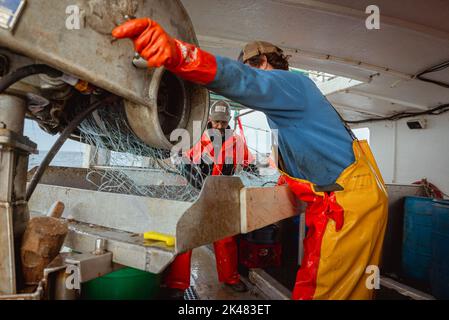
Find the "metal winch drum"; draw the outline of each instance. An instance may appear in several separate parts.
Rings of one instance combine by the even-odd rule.
[[[111,36],[111,32],[114,27],[133,17],[149,17],[159,22],[172,36],[197,45],[197,41],[190,18],[179,0],[57,0],[14,0],[21,7],[11,13],[14,17],[14,22],[0,28],[0,77],[8,72],[29,64],[38,63],[46,64],[73,78],[82,80],[97,88],[123,98],[120,102],[111,107],[111,114],[123,116],[123,137],[129,137],[130,133],[137,140],[151,147],[162,149],[170,149],[175,143],[169,139],[171,131],[178,128],[187,130],[192,138],[194,122],[201,123],[201,129],[205,128],[208,116],[209,92],[201,86],[183,80],[162,68],[149,69],[136,58],[131,41],[125,40],[118,41]],[[55,134],[63,130],[65,126],[83,106],[83,101],[87,99],[86,94],[82,95],[66,82],[44,76],[33,76],[11,87],[7,93],[26,98],[29,104],[38,109],[37,117],[33,117],[45,131]],[[92,115],[100,128],[109,121],[106,111]],[[190,145],[196,142],[191,138]]]

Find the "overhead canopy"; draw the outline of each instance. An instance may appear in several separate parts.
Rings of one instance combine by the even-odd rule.
[[[380,8],[380,30],[367,30],[365,22],[370,15],[365,9],[373,2],[368,0],[225,0],[182,0],[192,19],[200,44],[203,48],[216,54],[236,58],[244,44],[253,40],[265,40],[280,46],[291,56],[292,67],[321,71],[357,80],[361,83],[338,78],[325,85],[328,98],[347,119],[351,120],[391,115],[403,111],[417,112],[426,110],[449,102],[449,89],[415,79],[415,75],[429,68],[449,60],[449,2],[444,0],[378,0],[374,2]],[[449,68],[425,76],[449,84]]]

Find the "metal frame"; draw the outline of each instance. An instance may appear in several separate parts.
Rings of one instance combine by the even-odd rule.
[[[132,233],[85,223],[71,221],[69,224],[69,232],[64,245],[69,248],[77,252],[88,253],[94,251],[96,240],[101,239],[106,239],[105,249],[111,254],[112,262],[144,271],[159,274],[172,262],[176,255],[174,247],[168,247],[162,242],[144,240],[142,235]],[[84,262],[89,264],[88,258]]]
[[[0,136],[0,245],[0,294],[14,295],[17,291],[17,270],[20,270],[20,261],[18,258],[18,248],[20,248],[20,240],[29,217],[25,199],[26,176],[29,154],[35,152],[37,146],[27,138],[23,137],[23,132],[25,117],[25,101],[15,96],[4,95],[0,95],[0,117],[1,121]]]
[[[26,293],[6,295],[0,295],[0,300],[76,300],[79,296],[79,291],[76,287],[72,288],[67,288],[67,281],[70,275],[66,270],[72,270],[71,266],[75,266],[78,273],[79,284],[87,282],[123,268],[121,265],[114,264],[112,260],[112,253],[108,252],[94,252],[85,254],[69,253],[62,253],[55,258],[44,270],[43,277],[35,289],[30,293]]]
[[[113,254],[113,262],[153,273],[161,273],[178,253],[205,245],[221,239],[248,231],[251,226],[262,227],[297,214],[296,206],[291,201],[291,197],[285,189],[267,187],[268,192],[265,201],[283,202],[285,206],[274,206],[273,211],[265,210],[256,217],[248,214],[260,197],[254,196],[260,192],[259,188],[244,188],[239,177],[208,177],[197,201],[193,203],[178,201],[101,192],[41,184],[37,188],[29,204],[31,212],[37,215],[45,213],[55,200],[62,201],[65,205],[64,217],[69,220],[69,231],[65,245],[79,252],[92,252],[97,239],[107,239],[106,249]],[[142,232],[155,231],[176,237],[176,247],[167,247],[164,243],[143,241]],[[69,168],[52,168],[52,177],[46,182],[62,180],[56,176],[59,170],[65,176],[71,176]],[[242,205],[241,192],[247,192]],[[243,216],[254,220],[241,219]]]
[[[266,295],[269,300],[291,300],[291,292],[271,276],[262,269],[251,269],[249,272],[249,281],[262,291],[264,295]]]
[[[396,291],[401,295],[409,297],[414,300],[435,300],[435,298],[434,297],[430,295],[413,288],[398,282],[390,278],[385,277],[381,277],[380,282],[381,285],[387,288],[392,289]]]

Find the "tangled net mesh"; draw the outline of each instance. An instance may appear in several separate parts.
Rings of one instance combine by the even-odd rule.
[[[174,165],[170,160],[170,155],[167,151],[150,147],[134,135],[126,120],[123,108],[117,107],[112,107],[97,110],[79,126],[81,142],[91,145],[90,164],[86,178],[96,191],[108,192],[182,201],[193,202],[199,197],[200,190],[192,186],[184,176],[185,172],[185,164]],[[243,171],[235,175],[239,175],[245,186],[265,186],[277,180],[276,174],[264,175],[256,175]],[[193,165],[189,170],[202,172],[198,165]],[[97,164],[102,157],[106,164],[102,167]],[[203,185],[203,178],[199,173],[197,177]]]

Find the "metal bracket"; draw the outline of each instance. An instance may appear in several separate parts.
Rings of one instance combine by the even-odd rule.
[[[44,269],[43,278],[39,283],[37,287],[30,293],[23,293],[11,295],[0,295],[0,300],[42,300],[49,296],[49,280],[52,275],[66,269],[66,267],[63,261],[63,254],[60,254]]]
[[[0,129],[0,145],[4,145],[14,149],[18,149],[27,153],[32,154],[38,154],[37,148],[37,144],[36,144],[26,137],[18,135],[18,134],[10,130],[6,129]]]
[[[434,297],[430,295],[408,286],[398,282],[390,278],[385,277],[381,277],[380,282],[381,286],[397,291],[400,294],[404,296],[409,297],[414,300],[435,300],[435,298]]]
[[[89,281],[100,277],[124,267],[119,265],[115,267],[112,261],[112,255],[111,251],[103,254],[97,255],[89,253],[85,254],[77,254],[73,253],[68,255],[65,259],[65,263],[68,265],[73,265],[77,267],[79,271],[79,279],[80,283],[84,283]]]

